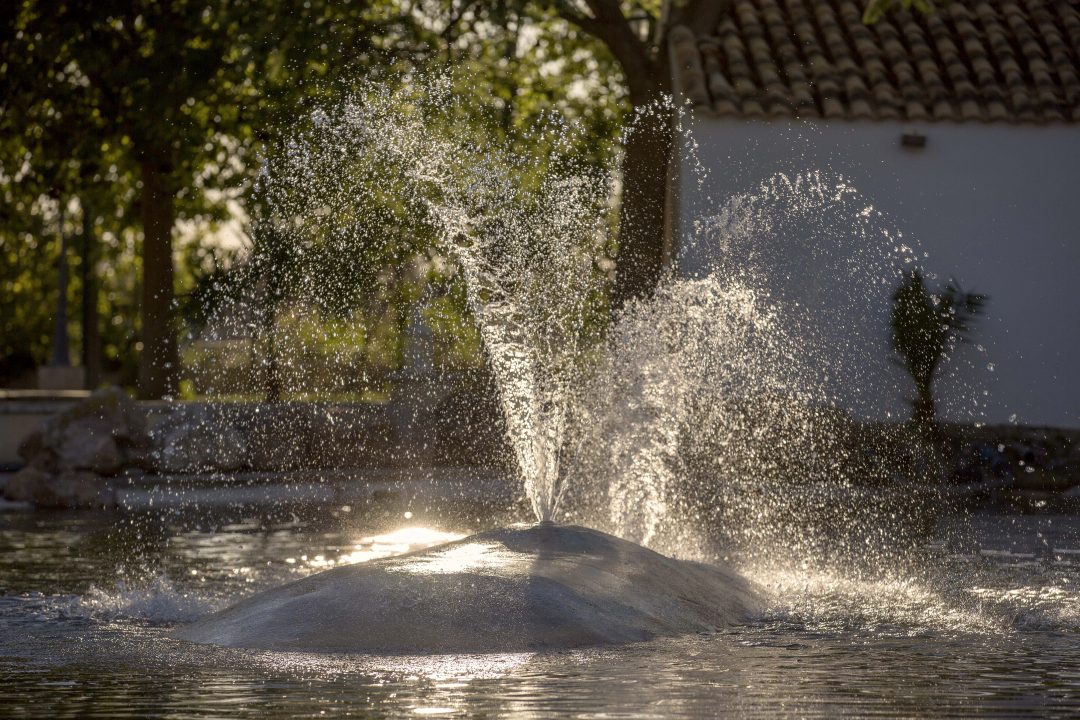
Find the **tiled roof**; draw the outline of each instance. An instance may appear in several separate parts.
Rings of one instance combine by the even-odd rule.
[[[1080,0],[939,0],[936,11],[926,14],[897,10],[870,27],[860,21],[865,0],[733,0],[731,10],[711,32],[702,36],[683,26],[672,29],[671,44],[676,87],[691,103],[718,115],[748,118],[791,117],[837,119],[1035,123],[1080,121]]]

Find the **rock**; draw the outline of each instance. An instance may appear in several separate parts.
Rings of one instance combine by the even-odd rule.
[[[123,467],[124,457],[116,440],[111,434],[109,428],[102,423],[80,423],[70,425],[65,429],[63,438],[57,451],[57,463],[60,470],[88,470],[101,475],[114,475]]]
[[[154,471],[155,467],[155,452],[149,448],[129,448],[126,453],[125,469],[129,475],[133,471],[137,471],[141,474]]]
[[[513,462],[513,451],[507,439],[505,421],[494,380],[488,373],[477,373],[463,378],[459,386],[453,390],[439,403],[434,414],[435,444],[435,462],[442,465],[467,465],[485,461],[508,464]]]
[[[92,472],[65,471],[52,478],[49,484],[57,507],[83,507],[110,506],[115,504],[113,493],[106,479]],[[39,505],[48,504],[39,502]]]
[[[36,496],[45,494],[48,481],[53,475],[47,471],[33,466],[28,466],[19,471],[12,476],[4,488],[4,497],[9,500],[20,502],[34,502]]]
[[[505,652],[637,642],[656,637],[702,632],[740,622],[763,607],[762,593],[728,568],[674,560],[607,534],[579,527],[544,525],[494,530],[420,552],[332,569],[256,595],[174,632],[176,637],[194,642],[275,650],[364,652]]]
[[[103,475],[113,475],[123,468],[125,460],[124,448],[138,446],[146,442],[146,418],[139,406],[118,388],[107,388],[96,392],[82,402],[46,420],[40,428],[24,440],[19,449],[20,455],[30,467],[55,473],[66,470],[87,470]]]
[[[395,428],[381,412],[373,412],[369,409],[324,407],[314,409],[316,416],[311,425],[309,446],[312,454],[312,468],[347,468],[359,465],[391,465],[400,459],[396,442]]]
[[[29,464],[40,458],[46,451],[43,429],[38,428],[25,437],[20,443],[17,449],[18,455]]]
[[[85,400],[48,419],[20,444],[19,454],[28,464],[8,482],[3,494],[10,500],[27,501],[43,507],[88,507],[114,504],[113,491],[105,476],[116,475],[128,462],[127,453],[145,446],[148,441],[145,412],[119,388],[107,388],[94,393]]]
[[[110,506],[115,504],[114,494],[106,479],[92,472],[82,471],[63,471],[58,474],[49,473],[33,467],[28,467],[15,474],[4,489],[4,495],[8,500],[30,502],[40,507],[69,508]]]
[[[109,435],[122,445],[145,446],[149,439],[147,432],[147,418],[144,410],[122,390],[116,387],[109,387],[94,392],[90,397],[47,421],[46,436],[49,430],[48,423],[55,421],[55,426],[68,426],[82,423],[106,428]]]
[[[246,452],[244,439],[238,430],[224,415],[205,405],[190,405],[176,408],[152,431],[154,450],[151,462],[157,471],[163,473],[194,473],[212,471],[235,471],[244,466]]]

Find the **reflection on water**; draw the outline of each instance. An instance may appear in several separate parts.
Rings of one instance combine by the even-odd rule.
[[[419,527],[404,527],[387,533],[362,538],[353,550],[341,554],[335,559],[328,559],[323,555],[316,555],[306,564],[313,569],[320,569],[337,565],[353,564],[424,549],[435,545],[452,542],[462,538],[464,534],[447,532],[431,528]],[[306,556],[302,556],[301,560],[306,560]]]
[[[480,572],[486,569],[496,568],[521,563],[520,557],[506,549],[503,545],[489,542],[470,542],[448,548],[444,551],[406,561],[389,566],[388,570],[395,572],[404,572],[421,575],[458,573],[467,571]]]
[[[1080,517],[977,515],[929,546],[917,572],[883,568],[850,575],[836,569],[751,567],[752,573],[778,591],[779,601],[765,618],[721,634],[666,640],[617,649],[530,654],[374,657],[261,652],[186,644],[167,637],[174,624],[266,587],[330,566],[418,548],[480,528],[459,520],[442,525],[433,518],[344,513],[331,520],[287,514],[270,517],[105,516],[9,512],[0,519],[0,715],[14,717],[159,717],[222,715],[259,718],[360,715],[649,717],[897,715],[1066,716],[1080,713]]]

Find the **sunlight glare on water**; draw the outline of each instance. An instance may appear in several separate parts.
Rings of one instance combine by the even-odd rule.
[[[458,540],[465,536],[458,533],[447,532],[427,527],[405,527],[391,532],[362,538],[351,551],[339,555],[336,561],[336,565],[349,565],[420,550],[433,546]]]
[[[7,701],[50,717],[62,716],[78,696],[85,717],[168,717],[228,713],[253,718],[364,714],[377,707],[389,715],[408,715],[421,708],[452,709],[452,716],[655,716],[690,718],[715,714],[718,706],[739,717],[1074,716],[1080,709],[1080,653],[1077,649],[1080,527],[1072,516],[1019,518],[990,514],[956,522],[975,531],[969,542],[921,551],[908,574],[872,565],[863,571],[773,563],[746,564],[744,571],[776,592],[767,615],[717,635],[678,638],[607,650],[489,655],[386,656],[246,651],[180,643],[167,637],[176,623],[191,619],[185,598],[212,598],[211,609],[318,570],[301,564],[285,567],[280,558],[339,554],[375,537],[435,540],[428,524],[381,527],[351,513],[345,526],[291,522],[287,531],[262,521],[222,523],[213,535],[181,523],[169,524],[162,543],[153,540],[138,551],[149,567],[168,569],[162,580],[126,581],[125,592],[86,591],[89,584],[106,589],[116,583],[114,518],[14,515],[0,536],[0,564],[10,585],[27,590],[0,596],[0,686]],[[249,582],[208,569],[218,563],[223,552],[251,569]],[[1035,550],[1044,538],[1054,547],[1052,556],[1039,556]],[[953,528],[943,527],[933,537],[954,538]]]
[[[520,561],[514,554],[498,544],[479,542],[469,542],[464,544],[456,545],[440,552],[420,558],[404,560],[389,567],[391,571],[415,574],[446,574],[464,572],[476,572],[482,574],[485,569],[507,566]]]

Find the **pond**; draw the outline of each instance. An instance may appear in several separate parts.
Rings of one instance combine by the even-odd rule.
[[[0,514],[0,714],[9,717],[145,717],[508,716],[533,717],[868,716],[1076,716],[1080,711],[1080,516],[987,513],[946,518],[924,545],[917,572],[881,569],[859,572],[751,566],[745,572],[778,594],[765,616],[714,634],[660,640],[626,647],[558,652],[426,657],[322,655],[244,651],[189,644],[171,639],[169,630],[248,594],[331,566],[408,551],[499,523],[465,508],[439,514],[374,503],[365,507],[288,507],[181,512],[52,513],[11,510]]]

